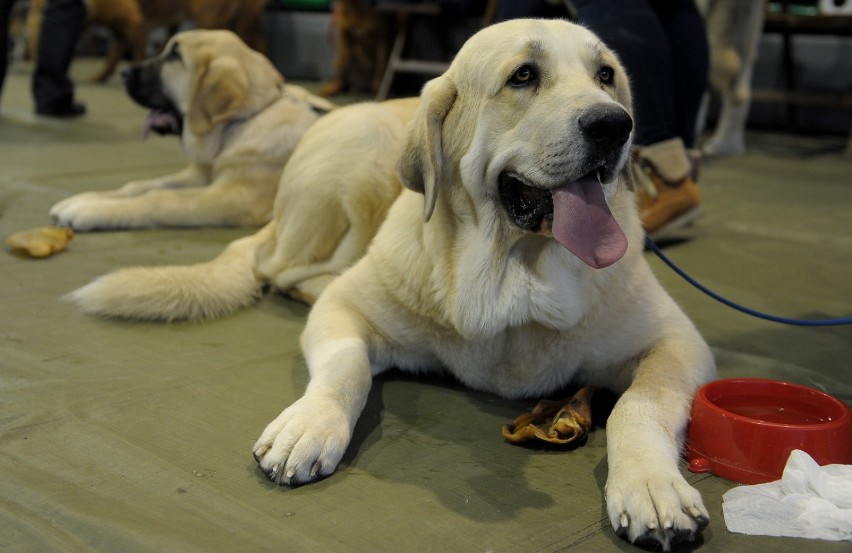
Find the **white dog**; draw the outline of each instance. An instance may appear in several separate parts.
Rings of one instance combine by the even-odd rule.
[[[643,237],[627,170],[632,124],[628,78],[615,56],[590,31],[564,21],[514,20],[483,29],[466,43],[446,73],[427,84],[407,135],[396,132],[401,118],[371,118],[387,130],[376,146],[384,153],[399,152],[398,172],[406,188],[393,204],[365,256],[326,287],[311,311],[301,342],[312,378],[304,395],[267,426],[254,448],[254,456],[270,480],[299,485],[333,473],[345,452],[375,375],[393,367],[412,372],[447,371],[469,386],[508,397],[541,397],[572,383],[609,388],[622,394],[607,422],[608,457],[607,508],[614,530],[631,541],[658,543],[667,550],[675,541],[690,539],[709,522],[700,495],[679,472],[678,460],[693,395],[698,386],[716,375],[712,354],[692,324],[656,281],[642,254]],[[204,317],[228,310],[212,308],[217,298],[245,295],[264,278],[283,291],[302,286],[286,261],[290,255],[321,260],[300,275],[309,282],[322,272],[323,255],[309,238],[327,222],[322,206],[338,206],[345,189],[319,186],[280,192],[301,223],[295,230],[281,211],[262,232],[234,243],[218,259],[197,268],[129,270],[106,276],[72,295],[87,311],[107,315],[142,318]],[[346,175],[354,195],[392,179],[381,166],[371,174],[359,169]],[[300,251],[276,247],[301,235]],[[210,275],[221,269],[244,275],[232,280]],[[350,160],[366,155],[363,147],[352,154],[340,150],[337,155]],[[334,162],[326,176],[335,179],[341,164]],[[336,125],[333,114],[313,129]],[[372,103],[351,110],[378,109]]]
[[[711,56],[710,85],[721,101],[715,129],[702,148],[706,156],[729,156],[742,154],[746,150],[745,133],[752,95],[751,82],[764,22],[766,8],[764,2],[732,0],[700,0],[698,4],[706,20]],[[698,126],[703,126],[710,100],[709,92],[704,98]]]
[[[175,174],[129,183],[115,190],[84,192],[63,200],[51,208],[50,214],[56,224],[82,230],[165,226],[258,225],[269,221],[282,169],[304,132],[335,105],[299,87],[287,84],[269,60],[247,46],[233,32],[218,30],[194,30],[177,34],[169,41],[161,55],[133,66],[123,73],[127,93],[138,103],[152,110],[144,128],[162,134],[177,134],[189,159],[189,167]]]

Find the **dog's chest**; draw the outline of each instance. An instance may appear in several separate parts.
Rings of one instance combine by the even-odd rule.
[[[507,397],[534,396],[562,387],[572,381],[588,359],[585,350],[564,334],[539,327],[506,330],[495,337],[479,341],[464,340],[448,344],[438,352],[442,363],[455,377],[470,387],[492,392]]]

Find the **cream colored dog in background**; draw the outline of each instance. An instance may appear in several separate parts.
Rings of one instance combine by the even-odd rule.
[[[763,1],[744,2],[737,0],[698,0],[697,4],[706,19],[711,58],[710,82],[712,93],[718,96],[720,101],[718,117],[712,134],[701,147],[706,156],[723,156],[740,155],[746,151],[745,134],[752,93],[752,77],[763,29],[766,7]],[[699,121],[699,135],[703,128],[711,96],[709,90],[703,101]]]
[[[385,154],[399,153],[398,171],[407,189],[397,198],[364,257],[338,278],[322,280],[323,264],[343,249],[350,236],[343,230],[335,249],[310,237],[330,219],[324,212],[348,201],[339,185],[280,190],[295,220],[276,209],[275,221],[253,236],[235,242],[215,261],[196,267],[125,270],[106,276],[71,295],[88,312],[131,318],[199,318],[218,314],[243,304],[223,299],[258,290],[256,272],[284,291],[319,278],[324,290],[310,313],[301,341],[311,377],[305,394],[268,425],[254,447],[254,456],[271,481],[300,485],[333,473],[343,456],[376,375],[392,367],[414,372],[447,371],[469,386],[507,397],[542,397],[571,383],[606,387],[622,394],[607,421],[608,473],[605,495],[610,520],[617,534],[633,542],[660,544],[664,549],[701,531],[709,519],[699,493],[688,484],[677,467],[692,397],[698,386],[716,375],[712,354],[692,324],[657,282],[643,256],[643,236],[626,167],[632,126],[628,80],[616,57],[590,31],[564,21],[514,20],[483,29],[466,43],[447,72],[427,85],[406,138],[384,104],[340,109],[310,130],[305,141],[324,124],[350,135],[344,118],[374,109],[372,134],[385,137],[375,146]],[[372,150],[363,146],[337,153],[358,169],[345,175],[352,194],[392,181],[386,159],[368,158],[381,169],[368,175],[359,160]],[[332,179],[347,164],[332,160],[314,172]],[[287,257],[319,258],[295,273]],[[300,253],[276,247],[301,236]],[[300,158],[298,150],[284,174]]]
[[[160,56],[129,68],[123,75],[128,94],[139,104],[151,109],[145,128],[161,134],[178,134],[191,164],[181,172],[154,179],[131,182],[116,190],[77,194],[51,207],[50,214],[56,224],[82,230],[163,226],[258,225],[269,221],[281,173],[295,146],[306,130],[334,106],[326,100],[310,94],[303,88],[287,84],[268,59],[249,48],[232,32],[219,30],[196,30],[177,34],[166,45]]]
[[[307,131],[296,147],[281,176],[272,221],[254,235],[235,241],[215,260],[190,266],[140,267],[122,269],[102,277],[68,296],[87,312],[121,318],[152,320],[195,320],[221,316],[251,304],[259,297],[266,283],[271,283],[277,290],[312,304],[328,283],[362,256],[402,188],[396,173],[396,161],[399,156],[407,124],[412,118],[420,100],[414,98],[356,104],[339,108],[323,117]]]

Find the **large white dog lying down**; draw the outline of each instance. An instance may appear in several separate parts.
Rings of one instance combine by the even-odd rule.
[[[601,386],[622,393],[607,423],[608,454],[607,509],[615,531],[631,541],[657,542],[667,549],[673,542],[694,537],[709,521],[699,493],[687,484],[677,465],[693,391],[715,374],[713,356],[695,328],[656,281],[642,255],[643,237],[626,171],[632,126],[628,80],[616,57],[590,31],[563,21],[516,20],[487,28],[469,39],[446,74],[427,84],[406,138],[401,129],[409,108],[406,101],[344,108],[324,118],[307,133],[285,172],[274,221],[254,236],[235,242],[215,261],[195,267],[124,270],[96,281],[71,296],[88,312],[131,318],[197,318],[222,313],[249,302],[265,279],[281,290],[309,296],[331,281],[312,309],[301,341],[312,379],[304,395],[267,426],[254,448],[254,456],[270,479],[285,484],[305,483],[334,472],[347,446],[375,375],[392,367],[417,372],[447,370],[468,386],[509,397],[539,397],[571,383]],[[409,188],[398,196],[364,257],[333,281],[330,276],[361,254],[376,222],[397,192],[392,167],[395,158],[402,182]]]

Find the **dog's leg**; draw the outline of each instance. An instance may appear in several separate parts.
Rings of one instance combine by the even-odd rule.
[[[745,128],[749,107],[749,101],[732,98],[737,92],[728,92],[723,97],[723,101],[717,126],[712,136],[702,148],[704,155],[711,157],[718,156],[718,157],[739,155],[745,153]]]
[[[193,164],[178,173],[152,179],[130,182],[115,190],[83,192],[60,201],[50,209],[50,215],[56,225],[73,227],[78,230],[89,230],[93,228],[108,228],[110,220],[118,216],[115,212],[117,203],[122,199],[134,198],[155,190],[192,188],[206,186],[210,181],[209,168]]]
[[[378,42],[376,47],[375,64],[373,71],[373,76],[370,82],[370,93],[374,95],[378,93],[385,72],[388,59],[390,52],[390,46],[387,32],[383,31],[379,33]],[[384,30],[385,21],[381,21],[380,24]]]
[[[322,87],[318,93],[322,97],[327,98],[348,90],[349,86],[348,77],[348,69],[351,64],[351,46],[347,43],[350,41],[349,34],[342,29],[340,29],[336,38],[334,65],[334,73],[333,78]]]
[[[753,68],[753,60],[747,60],[740,73],[735,80],[723,94],[717,126],[712,136],[703,147],[704,153],[709,156],[731,156],[743,154],[746,150],[745,133],[751,101],[751,83]]]
[[[715,2],[711,7],[708,16],[708,28],[712,48],[711,83],[721,96],[722,102],[715,131],[702,148],[706,156],[728,156],[742,154],[745,150],[745,132],[751,100],[751,79],[762,33],[764,18],[764,8],[762,3]]]
[[[238,10],[234,24],[234,31],[253,49],[265,55],[268,53],[268,46],[261,30],[261,20],[264,8],[265,2],[248,2],[249,6],[244,6],[244,9]]]
[[[265,224],[270,220],[275,192],[275,179],[271,177],[258,179],[254,182],[235,177],[234,179],[220,178],[212,186],[170,189],[161,187],[133,197],[107,197],[91,198],[66,208],[58,219],[76,230],[159,227],[230,226],[245,226]]]
[[[90,81],[96,83],[104,83],[111,77],[120,61],[123,57],[128,48],[128,44],[122,36],[114,36],[103,65],[101,69],[90,77]]]
[[[274,482],[288,485],[306,483],[334,472],[348,445],[356,422],[366,402],[372,382],[371,364],[369,359],[365,325],[348,309],[333,301],[323,301],[322,297],[312,312],[302,339],[311,379],[303,396],[284,411],[266,427],[253,449],[254,457],[268,478]]]
[[[666,552],[675,542],[690,540],[708,524],[709,517],[699,493],[687,483],[677,467],[693,394],[698,386],[714,375],[714,364],[709,350],[695,330],[662,339],[636,366],[632,383],[617,403],[607,423],[608,460],[609,472],[606,487],[606,502],[610,520],[617,534],[631,542],[652,545],[660,544]],[[683,325],[691,326],[684,318]]]
[[[130,197],[139,195],[155,189],[176,189],[198,187],[205,186],[211,182],[210,169],[208,166],[203,166],[192,164],[186,168],[176,173],[157,178],[130,182],[111,193],[112,197]]]
[[[309,300],[312,295],[315,302],[317,296],[330,281],[363,256],[377,229],[364,224],[355,217],[347,219],[341,217],[338,222],[350,222],[350,226],[342,233],[338,233],[333,225],[329,224],[323,228],[314,230],[314,236],[308,241],[302,234],[300,246],[308,251],[299,256],[296,240],[300,238],[291,232],[284,236],[279,236],[276,253],[278,259],[287,261],[287,266],[268,276],[277,289],[288,293],[294,292],[294,297],[302,301]],[[314,244],[318,237],[326,249],[330,245],[334,245],[334,250],[324,259],[317,254],[322,251],[319,247],[304,248]],[[307,252],[313,254],[313,258],[306,259]],[[261,264],[261,270],[267,269]]]

